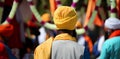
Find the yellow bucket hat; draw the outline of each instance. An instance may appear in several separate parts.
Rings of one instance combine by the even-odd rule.
[[[75,27],[77,20],[77,15],[75,9],[71,7],[65,6],[62,6],[58,7],[54,13],[54,15],[53,20],[57,27],[57,29],[61,29],[74,30],[75,28]]]

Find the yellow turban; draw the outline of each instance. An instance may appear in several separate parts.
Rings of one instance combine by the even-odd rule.
[[[50,14],[48,13],[44,13],[41,17],[44,22],[49,22],[50,20]]]
[[[57,29],[61,29],[74,30],[75,28],[75,27],[77,20],[77,15],[75,9],[71,7],[65,6],[62,6],[58,7],[54,13],[54,18],[53,16],[54,20],[53,18],[55,25],[56,23]]]

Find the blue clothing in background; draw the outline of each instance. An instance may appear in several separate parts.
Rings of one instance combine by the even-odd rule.
[[[12,53],[11,49],[7,46],[5,45],[9,58],[10,59],[17,59]]]
[[[88,47],[85,47],[83,59],[90,59],[90,55]]]
[[[100,55],[100,51],[98,51],[98,44],[99,40],[94,44],[93,49],[93,55],[94,53],[95,57],[98,57]]]
[[[114,37],[107,40],[105,42],[103,45],[100,57],[100,59],[120,59],[120,36],[116,37]]]

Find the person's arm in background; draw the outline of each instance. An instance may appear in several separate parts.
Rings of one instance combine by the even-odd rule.
[[[90,55],[88,47],[85,47],[84,54],[82,59],[90,59]]]

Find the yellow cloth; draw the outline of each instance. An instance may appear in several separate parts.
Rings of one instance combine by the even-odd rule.
[[[61,34],[58,35],[54,38],[52,38],[52,37],[47,40],[40,45],[35,49],[34,55],[34,59],[50,59],[51,50],[52,46],[52,42],[55,40],[69,40],[76,41],[76,39],[68,34],[66,33]]]
[[[75,29],[75,27],[77,20],[77,15],[75,9],[71,7],[65,6],[62,6],[58,7],[54,13],[54,16],[53,18],[55,25],[56,23],[57,29],[64,29],[71,30]]]
[[[50,14],[49,13],[45,13],[41,16],[42,20],[42,21],[46,22],[50,21]]]
[[[80,21],[78,20],[76,24],[77,29],[78,28],[82,28],[82,25]]]
[[[62,33],[64,34],[60,34],[55,37],[54,40],[69,40],[76,41],[76,39],[68,34],[66,33]]]
[[[34,59],[50,59],[51,45],[52,47],[53,38],[52,37],[50,38],[37,47],[34,53]]]

